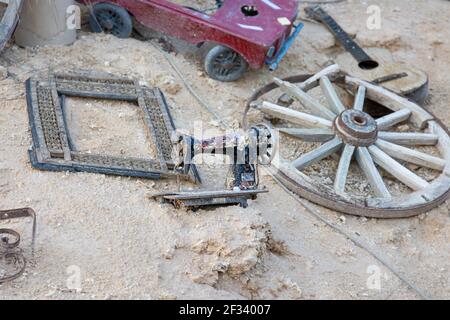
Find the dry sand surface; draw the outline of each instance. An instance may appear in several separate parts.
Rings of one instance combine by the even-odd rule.
[[[81,173],[49,173],[32,169],[27,153],[31,143],[23,81],[40,71],[95,70],[136,78],[163,89],[167,95],[177,127],[192,130],[196,121],[203,121],[204,129],[219,132],[217,123],[189,93],[163,56],[150,43],[133,39],[120,40],[111,36],[97,35],[82,31],[73,46],[24,49],[11,45],[0,57],[0,64],[9,71],[6,79],[0,78],[0,210],[28,206],[34,208],[38,215],[38,235],[34,259],[30,256],[28,224],[5,224],[23,231],[25,255],[31,260],[24,276],[17,280],[0,286],[0,299],[186,299],[256,299],[415,299],[420,297],[395,275],[364,250],[313,216],[266,175],[261,182],[271,191],[251,203],[248,209],[232,207],[208,211],[188,212],[150,201],[148,194],[179,189],[177,181],[154,181]],[[429,73],[431,88],[430,110],[449,126],[450,48],[450,2],[442,0],[360,1],[353,0],[326,6],[341,24],[364,45],[390,48],[395,59],[419,66]],[[314,206],[326,218],[355,236],[386,258],[400,272],[432,298],[450,298],[450,206],[448,202],[428,213],[414,218],[399,220],[380,220],[352,217]],[[264,69],[248,72],[242,80],[234,83],[221,83],[209,79],[203,71],[198,51],[173,40],[176,52],[171,55],[193,87],[227,122],[237,124],[242,118],[243,106],[254,90],[270,81],[272,77],[315,72],[327,65],[340,50],[329,33],[320,25],[307,22],[301,41],[297,42],[274,74]],[[119,103],[112,104],[72,99],[69,104],[76,142],[83,150],[121,155],[130,153],[141,155],[154,154],[133,106]],[[207,187],[218,189],[223,185],[227,169],[206,164],[199,167]],[[367,6],[377,3],[382,9],[382,30],[367,31]],[[381,272],[381,286],[379,290],[367,286],[370,272],[378,268]],[[67,283],[73,280],[74,270],[81,270],[81,292],[68,288]],[[183,182],[180,188],[187,189],[196,187]]]

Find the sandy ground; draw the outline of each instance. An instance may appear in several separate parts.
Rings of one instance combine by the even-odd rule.
[[[27,154],[31,141],[27,116],[23,81],[39,71],[91,69],[140,78],[153,86],[159,86],[166,92],[177,127],[191,130],[199,120],[211,134],[218,129],[217,123],[192,97],[159,52],[151,44],[133,39],[121,40],[108,36],[80,32],[78,41],[72,46],[23,49],[13,45],[0,56],[0,64],[7,68],[9,76],[0,82],[0,155],[0,209],[32,206],[38,214],[38,235],[35,257],[30,254],[28,224],[4,224],[22,231],[24,236],[23,247],[30,262],[24,277],[0,286],[0,300],[20,298],[31,299],[224,299],[416,299],[420,297],[371,255],[314,217],[267,176],[262,182],[271,192],[253,201],[248,209],[233,207],[209,211],[185,212],[148,200],[149,193],[179,189],[175,181],[153,181],[80,173],[48,173],[32,169]],[[355,0],[327,6],[339,22],[364,45],[389,47],[395,59],[419,66],[430,74],[432,98],[428,108],[450,126],[448,114],[450,55],[450,2],[442,0],[362,1]],[[347,216],[319,207],[314,207],[328,219],[364,241],[430,297],[450,299],[450,239],[449,202],[428,213],[411,219],[385,221]],[[208,78],[202,70],[198,52],[188,47],[177,48],[180,54],[171,54],[195,90],[230,123],[239,123],[246,100],[256,88],[270,81],[272,77],[315,72],[328,63],[339,51],[330,35],[320,26],[307,22],[302,41],[295,44],[278,71],[272,74],[265,70],[251,71],[237,83],[219,83]],[[74,101],[80,108],[71,115],[74,122],[77,141],[84,150],[104,150],[113,154],[153,154],[141,127],[134,126],[138,117],[130,106],[116,104],[121,124],[114,132],[108,126],[114,114],[104,105],[95,101]],[[219,168],[220,175],[209,165],[202,165],[201,170],[206,187],[221,188],[227,168]],[[368,31],[365,26],[367,6],[376,3],[382,8],[382,30]],[[107,135],[119,143],[117,149],[104,148],[97,141],[108,144]],[[373,271],[380,271],[380,288],[370,286]],[[100,127],[95,120],[101,116],[108,120]],[[137,138],[131,143],[126,143],[130,134]],[[184,183],[180,186],[186,190],[194,186]],[[94,103],[98,111],[90,110]]]

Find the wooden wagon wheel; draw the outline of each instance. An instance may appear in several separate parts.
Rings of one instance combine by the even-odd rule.
[[[270,169],[281,182],[296,194],[324,206],[345,213],[362,216],[384,218],[396,218],[413,216],[430,210],[447,199],[450,193],[450,139],[447,129],[427,111],[416,104],[385,89],[368,82],[341,73],[338,66],[334,65],[309,78],[304,77],[299,85],[275,78],[275,85],[284,93],[298,101],[304,112],[280,105],[280,102],[258,101],[256,95],[250,105],[266,116],[284,121],[275,128],[281,137],[286,134],[293,138],[308,142],[321,142],[321,145],[290,160],[283,158],[279,152]],[[306,174],[305,170],[310,166],[319,164],[332,156],[337,157],[337,166],[332,185],[327,185]],[[371,189],[367,195],[354,194],[346,189],[349,172],[359,170]],[[393,112],[376,120],[364,108],[366,100],[376,101]],[[350,103],[344,103],[337,92],[336,87],[344,89],[354,97]],[[424,167],[435,171],[432,177],[423,178],[419,172]],[[386,181],[402,186],[404,192],[396,192]],[[315,88],[320,88],[320,100],[308,92]],[[406,122],[409,126],[409,132],[399,131],[399,125],[405,127]],[[418,151],[422,147],[433,148],[433,151]],[[266,88],[260,94],[268,93]]]

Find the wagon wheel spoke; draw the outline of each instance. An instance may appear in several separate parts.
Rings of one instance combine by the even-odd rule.
[[[372,156],[374,161],[386,171],[397,179],[412,189],[416,191],[422,190],[429,187],[429,183],[406,168],[396,161],[391,157],[376,146],[373,145],[368,148],[370,153]]]
[[[304,90],[308,90],[316,85],[322,77],[331,75],[336,73],[339,72],[339,67],[336,63],[324,69],[318,73],[310,77],[305,81],[299,84],[298,85],[300,89]],[[292,103],[290,95],[286,93],[284,93],[279,97],[278,101],[287,101],[290,103]]]
[[[386,198],[388,199],[392,197],[386,186],[378,170],[375,165],[373,160],[367,148],[365,147],[358,147],[356,151],[356,158],[359,165],[369,182],[376,195],[382,198]]]
[[[311,114],[321,117],[328,120],[333,120],[336,118],[336,114],[335,114],[326,107],[321,104],[316,100],[304,91],[295,85],[285,81],[275,78],[274,81],[280,88],[284,92],[290,96],[298,100],[304,107],[308,109]]]
[[[409,119],[412,113],[410,110],[406,109],[401,109],[403,110],[400,110],[385,116],[376,120],[378,128],[378,130],[385,130],[397,124],[407,120]]]
[[[366,88],[363,86],[359,86],[357,94],[355,98],[353,109],[361,111],[363,111],[366,94]]]
[[[397,144],[403,145],[416,146],[425,145],[434,146],[438,143],[439,137],[435,134],[426,133],[422,133],[404,132],[406,133],[398,132],[390,132],[382,131],[378,133],[378,137],[383,140]]]
[[[436,157],[411,149],[398,145],[380,139],[376,142],[376,146],[378,147],[388,155],[394,158],[401,160],[421,166],[441,171],[443,171],[446,165],[446,161],[440,158]]]
[[[303,170],[310,165],[315,163],[331,155],[339,150],[343,146],[343,142],[338,138],[334,138],[334,139],[324,144],[318,148],[310,152],[303,155],[291,163],[293,166],[299,170]]]
[[[337,171],[335,180],[334,185],[336,192],[340,193],[344,193],[345,191],[345,186],[346,182],[351,161],[355,150],[355,146],[350,145],[346,145],[342,153],[339,163],[338,169]]]
[[[320,79],[320,84],[322,91],[327,99],[329,106],[333,112],[337,115],[345,111],[346,109],[344,105],[342,103],[336,91],[328,77],[325,76]]]
[[[321,128],[314,129],[310,129],[288,128],[278,128],[279,131],[288,135],[292,137],[300,139],[309,142],[326,142],[333,139],[335,137],[335,133],[330,129],[319,129]]]
[[[269,115],[295,124],[304,126],[308,128],[329,128],[329,129],[333,127],[333,123],[329,120],[319,117],[305,113],[297,111],[268,102],[264,101],[261,105],[255,107],[264,113]]]

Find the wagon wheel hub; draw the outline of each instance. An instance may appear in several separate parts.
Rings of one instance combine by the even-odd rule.
[[[343,112],[337,117],[334,124],[334,128],[336,135],[342,139],[346,143],[355,146],[370,146],[376,142],[378,135],[378,130],[376,121],[368,114],[362,111],[351,109]]]

